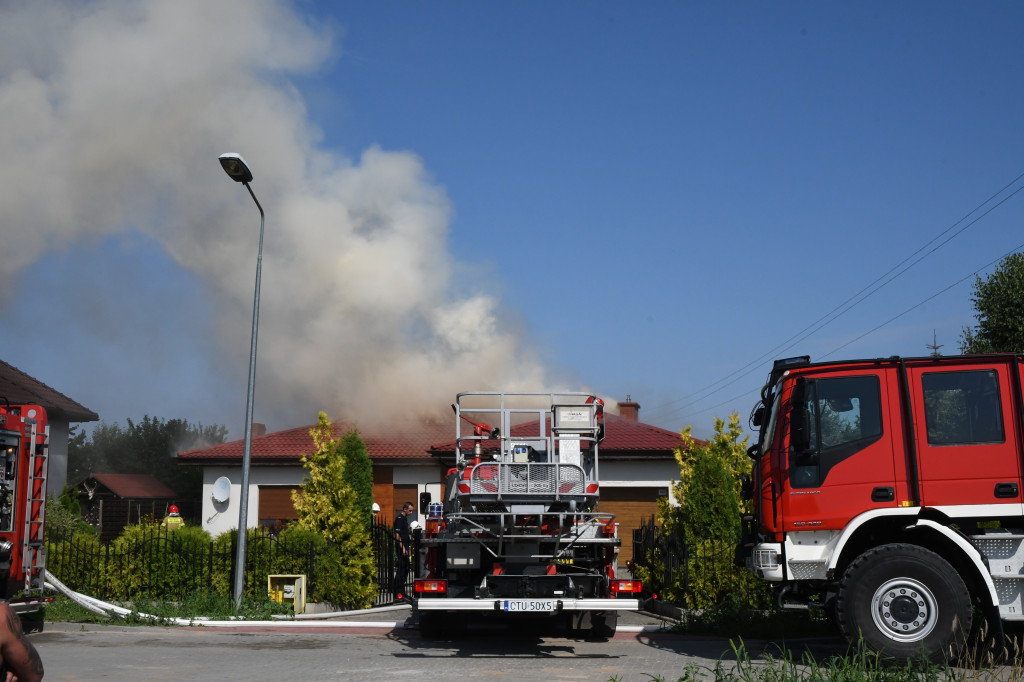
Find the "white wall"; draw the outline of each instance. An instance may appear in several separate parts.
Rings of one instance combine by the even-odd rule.
[[[47,495],[56,497],[60,495],[67,481],[68,458],[69,424],[63,421],[51,421],[49,424],[50,428],[47,469]]]
[[[604,460],[600,461],[600,486],[605,487],[667,487],[679,477],[679,468],[674,459],[665,461],[614,461]]]
[[[203,529],[215,537],[224,532],[237,528],[239,520],[241,488],[241,467],[205,467],[203,473],[202,512]],[[307,472],[303,467],[250,467],[249,478],[249,491],[246,527],[251,528],[258,525],[259,485],[281,485],[296,486],[302,483]],[[226,503],[218,503],[212,499],[213,484],[220,476],[226,476],[231,482],[230,497]]]
[[[203,528],[215,537],[223,532],[237,528],[240,505],[241,467],[205,467],[203,475],[202,511]],[[601,487],[669,487],[679,474],[678,466],[674,460],[660,461],[604,461],[600,463]],[[247,514],[247,528],[256,527],[258,523],[259,485],[301,485],[307,471],[300,466],[290,467],[250,467],[249,496]],[[441,482],[439,468],[435,466],[411,466],[393,468],[393,483],[400,485],[417,485],[417,495],[413,502],[418,505],[420,492],[430,492],[432,501],[441,501]],[[213,484],[220,476],[226,476],[231,482],[230,498],[226,503],[215,503],[212,498]]]

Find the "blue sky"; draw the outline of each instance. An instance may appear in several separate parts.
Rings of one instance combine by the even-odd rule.
[[[316,410],[357,417],[444,409],[455,390],[573,388],[640,402],[642,420],[707,436],[714,416],[747,415],[774,357],[809,353],[814,359],[927,354],[934,334],[944,353],[955,352],[962,327],[972,323],[971,275],[1024,244],[1021,154],[1024,8],[1016,3],[391,2],[179,3],[98,1],[48,11],[26,2],[0,11],[0,113],[8,122],[0,145],[0,225],[11,250],[0,275],[0,357],[85,404],[110,423],[150,415],[242,428],[258,215],[247,194],[219,171],[217,154],[240,151],[254,168],[253,188],[268,212],[255,418],[276,430],[314,422]],[[895,268],[928,254],[902,275],[810,336],[803,331]]]

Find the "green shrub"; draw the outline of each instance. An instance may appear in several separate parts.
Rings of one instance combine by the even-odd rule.
[[[67,535],[57,536],[62,539],[52,539],[47,541],[47,565],[50,572],[63,582],[73,587],[87,585],[103,585],[102,564],[102,546],[98,538],[91,529]]]
[[[210,535],[198,526],[187,526],[172,532],[161,529],[156,521],[127,526],[111,547],[111,560],[106,568],[106,582],[110,594],[125,600],[134,600],[145,596],[155,597],[188,594],[205,582],[206,567],[201,560],[208,556]]]
[[[96,530],[81,517],[77,510],[77,501],[73,508],[68,504],[66,496],[62,495],[59,499],[52,496],[47,498],[45,512],[44,539],[48,540],[67,537],[81,533],[96,535]]]

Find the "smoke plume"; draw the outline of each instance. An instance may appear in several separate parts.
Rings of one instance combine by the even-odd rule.
[[[242,152],[254,171],[253,189],[267,212],[260,324],[257,418],[279,428],[313,422],[317,408],[366,423],[395,409],[445,406],[456,391],[471,389],[536,389],[544,386],[545,370],[513,331],[503,327],[495,298],[457,292],[446,241],[452,206],[416,154],[371,147],[352,159],[325,148],[289,78],[315,71],[340,48],[332,35],[308,24],[284,2],[236,0],[104,0],[78,3],[24,2],[6,3],[0,11],[0,216],[4,237],[4,258],[0,259],[0,291],[9,292],[19,273],[47,253],[115,235],[141,233],[155,240],[178,264],[198,277],[216,312],[216,348],[227,358],[248,350],[258,214],[247,192],[224,175],[215,158],[224,151]]]

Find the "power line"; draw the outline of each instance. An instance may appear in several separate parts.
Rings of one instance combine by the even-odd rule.
[[[833,349],[822,355],[823,359],[884,327],[961,284],[982,271],[986,270],[1012,254],[1024,250],[1024,242],[1010,251],[980,267],[956,281],[868,331]],[[699,415],[729,404],[733,404],[738,400],[748,395],[749,391],[706,408],[690,413],[692,415]]]
[[[820,357],[826,358],[839,350],[848,346],[878,330],[953,288],[961,284],[973,276],[977,276],[978,273],[991,267],[1010,255],[1024,249],[1024,244],[1020,244],[1012,250],[1000,257],[993,260],[957,281],[914,305],[870,330],[831,350]]]
[[[873,295],[957,237],[1024,189],[1024,184],[1006,196],[908,265],[902,267],[956,228],[1023,178],[1023,172],[977,206],[877,278],[828,312],[792,336],[738,369],[694,392],[700,394],[688,400],[684,397],[652,408],[650,412],[667,416],[678,412],[711,396],[750,374],[754,367],[766,359],[787,350],[816,333]]]

